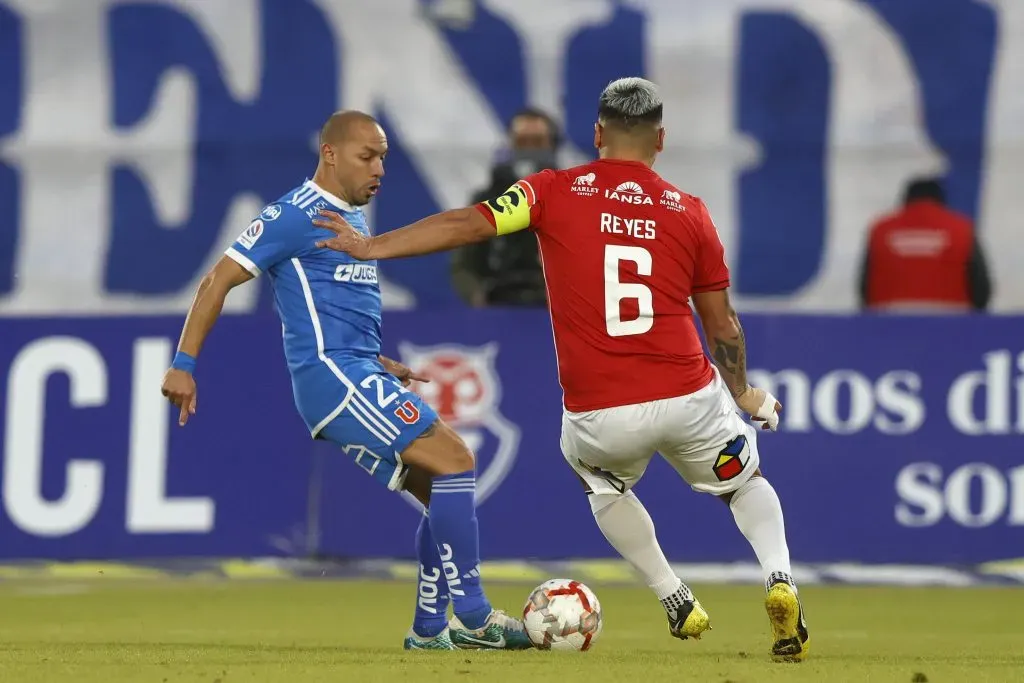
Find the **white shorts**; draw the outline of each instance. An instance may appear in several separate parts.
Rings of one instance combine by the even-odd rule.
[[[742,419],[731,395],[716,370],[714,380],[708,385],[692,394],[666,399],[577,413],[563,412],[561,446],[564,457],[582,480],[589,493],[625,493],[639,481],[654,454],[659,452],[694,490],[719,495],[734,491],[747,481],[759,465],[755,427]]]

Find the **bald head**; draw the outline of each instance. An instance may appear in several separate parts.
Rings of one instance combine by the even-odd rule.
[[[319,144],[339,144],[343,142],[357,131],[364,131],[368,128],[376,127],[379,125],[375,118],[363,112],[355,110],[344,110],[333,113],[321,128]]]
[[[353,110],[344,110],[335,113],[325,122],[320,132],[319,147],[320,156],[316,182],[326,189],[354,206],[362,206],[369,202],[379,189],[384,172],[384,162],[388,149],[385,131],[371,115]]]

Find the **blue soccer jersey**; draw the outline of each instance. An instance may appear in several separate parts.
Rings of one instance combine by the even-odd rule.
[[[284,350],[293,385],[296,405],[314,438],[322,436],[338,442],[363,467],[392,488],[398,485],[402,468],[397,455],[437,417],[430,408],[386,373],[378,360],[381,344],[381,300],[376,261],[359,262],[346,254],[316,247],[314,242],[334,235],[312,224],[322,208],[337,211],[358,231],[370,234],[363,213],[309,180],[264,208],[224,253],[255,276],[265,273],[270,277],[277,310],[283,324]]]

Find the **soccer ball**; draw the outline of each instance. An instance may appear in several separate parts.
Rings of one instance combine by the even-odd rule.
[[[553,579],[545,582],[532,591],[524,607],[523,618],[526,631],[534,646],[543,650],[567,650],[584,651],[592,647],[602,630],[603,622],[601,606],[594,592],[581,582],[568,579]]]

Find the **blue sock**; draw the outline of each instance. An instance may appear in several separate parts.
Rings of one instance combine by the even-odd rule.
[[[474,629],[482,627],[491,611],[491,606],[483,591],[480,579],[478,525],[475,509],[475,478],[473,470],[461,473],[434,477],[432,486],[429,521],[434,540],[438,548],[455,613],[467,628]]]
[[[438,549],[434,542],[431,532],[429,518],[425,513],[420,522],[416,537],[416,548],[419,565],[419,576],[417,582],[417,600],[413,628],[416,634],[422,637],[432,637],[438,635],[446,627],[448,620],[447,611],[450,600],[448,587]]]

